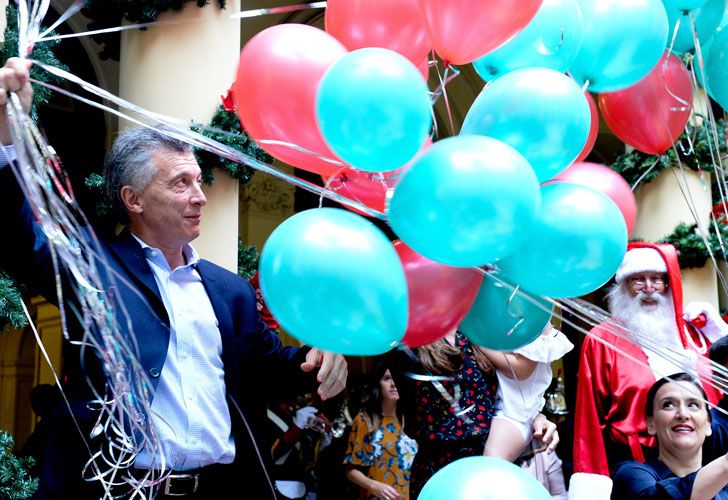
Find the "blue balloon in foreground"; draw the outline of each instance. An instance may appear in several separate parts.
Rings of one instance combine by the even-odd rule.
[[[704,52],[703,57],[707,55],[705,52],[705,43],[712,38],[713,34],[720,24],[724,14],[725,0],[710,0],[694,11],[695,26],[701,46]],[[689,15],[686,15],[684,11],[669,9],[668,7],[667,11],[669,22],[669,33],[672,34],[678,21],[680,23],[673,47],[673,52],[678,53],[683,53],[695,49],[693,33],[691,28]]]
[[[714,99],[722,106],[724,110],[728,110],[728,28],[724,28],[717,33],[713,38],[709,54],[705,62],[705,72],[710,95]]]
[[[662,0],[666,10],[672,10],[685,12],[694,10],[699,8],[705,4],[707,0]]]
[[[529,239],[518,252],[498,263],[503,277],[512,283],[521,285],[523,289],[541,295],[556,298],[565,298],[581,296],[599,288],[613,276],[624,257],[627,244],[627,233],[625,221],[615,203],[604,194],[584,186],[567,183],[554,183],[542,187],[542,209],[539,217],[529,231]]]
[[[408,318],[407,284],[403,268],[395,250],[385,235],[369,221],[362,217],[342,209],[322,208],[301,212],[288,219],[271,234],[262,251],[260,262],[260,283],[265,300],[273,315],[290,334],[309,345],[338,353],[352,355],[374,355],[384,353],[396,345],[404,336]]]
[[[589,81],[589,92],[612,92],[626,88],[636,83],[648,74],[661,58],[668,39],[668,21],[665,8],[660,0],[580,0],[584,23],[584,40],[577,56],[570,68],[571,75],[579,82]]]
[[[477,136],[458,136],[438,141],[415,161],[396,185],[388,207],[389,224],[399,238],[418,253],[432,260],[453,266],[465,267],[484,264],[514,252],[527,238],[528,230],[540,206],[540,196],[538,182],[527,160],[513,148],[495,139]]]
[[[510,462],[496,458],[479,456],[460,459],[447,465],[432,476],[423,488],[417,500],[551,500],[551,496],[542,484],[526,471]]]
[[[431,102],[427,85],[417,68],[403,56],[391,50],[380,48],[364,48],[346,54],[325,73],[318,87],[316,98],[316,117],[322,136],[334,153],[351,166],[368,171],[379,172],[394,170],[406,164],[420,149],[429,133],[431,126]]]
[[[550,179],[569,166],[584,148],[591,125],[591,113],[587,99],[579,85],[571,78],[554,70],[543,68],[527,68],[508,73],[490,82],[482,91],[471,106],[464,121],[460,135],[481,135],[495,138],[508,144],[521,153],[532,166],[540,182]]]
[[[544,0],[536,15],[525,28],[507,43],[473,62],[473,67],[483,80],[488,81],[508,72],[527,67],[543,67],[565,72],[581,47],[583,28],[583,20],[577,0]]]
[[[494,350],[512,351],[530,343],[538,337],[549,322],[553,308],[549,302],[534,296],[525,297],[508,286],[486,276],[480,288],[477,296],[466,318],[461,322],[459,329],[475,344]],[[537,304],[528,299],[536,300]]]

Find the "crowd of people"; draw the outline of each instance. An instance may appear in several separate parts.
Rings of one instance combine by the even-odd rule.
[[[575,346],[549,323],[535,341],[512,352],[493,351],[474,344],[456,328],[432,344],[413,349],[398,349],[378,359],[362,383],[347,382],[348,366],[343,356],[314,348],[285,346],[260,315],[260,299],[249,282],[199,257],[191,243],[198,236],[205,196],[201,189],[201,173],[190,146],[157,127],[122,131],[113,143],[105,164],[106,190],[122,231],[98,231],[102,254],[94,257],[108,269],[99,292],[123,299],[130,320],[119,324],[122,335],[138,347],[140,368],[148,375],[154,395],[147,414],[138,418],[154,423],[160,448],[143,447],[119,474],[131,483],[166,464],[167,471],[144,492],[156,498],[240,499],[241,492],[229,484],[241,485],[247,498],[327,498],[415,499],[427,481],[443,467],[463,457],[483,455],[516,462],[540,480],[555,498],[567,498],[566,483],[555,450],[560,440],[555,425],[543,415],[544,394],[552,381],[551,364]],[[726,365],[728,327],[708,304],[683,308],[682,287],[675,249],[669,245],[631,244],[608,295],[612,319],[594,328],[582,343],[574,419],[573,475],[569,482],[569,498],[728,498],[728,432],[720,393],[712,383],[710,361]],[[43,443],[33,443],[39,481],[36,499],[90,499],[124,494],[109,491],[103,472],[88,470],[97,452],[108,444],[95,403],[103,393],[110,369],[79,340],[84,327],[71,293],[64,304],[70,340],[64,351],[64,398],[44,418]],[[58,275],[65,287],[73,272],[60,264],[9,167],[14,157],[6,114],[0,112],[0,139],[6,160],[0,169],[0,195],[6,207],[6,231],[13,233],[13,245],[0,245],[0,265],[36,292],[57,303]],[[6,106],[9,92],[15,92],[27,109],[32,95],[27,63],[11,58],[0,71],[0,106]],[[698,329],[691,320],[702,314],[705,324]]]

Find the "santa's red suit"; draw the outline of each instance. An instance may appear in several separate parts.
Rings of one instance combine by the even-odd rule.
[[[603,324],[594,328],[582,345],[575,415],[574,457],[574,472],[608,475],[617,463],[624,460],[644,461],[644,447],[654,448],[656,444],[653,437],[648,434],[645,419],[646,392],[656,382],[656,378],[648,363],[648,358],[641,347],[624,338],[624,332],[614,335],[616,327]],[[653,248],[657,250],[665,263],[675,310],[675,317],[683,348],[698,352],[696,367],[702,372],[709,373],[707,351],[710,341],[683,319],[682,283],[675,248],[671,245],[639,242],[630,244],[630,248]],[[719,392],[714,388],[703,384],[709,399],[714,403],[719,399]]]

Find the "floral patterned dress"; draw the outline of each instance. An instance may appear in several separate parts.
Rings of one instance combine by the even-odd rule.
[[[416,442],[405,434],[397,418],[389,416],[383,417],[379,428],[370,432],[363,414],[359,413],[353,421],[346,454],[344,458],[344,463],[367,468],[365,474],[370,478],[387,484],[395,488],[400,493],[400,500],[409,500],[409,491],[410,471],[418,447]],[[370,500],[379,499],[367,491],[362,497]]]
[[[495,413],[498,383],[495,370],[485,374],[478,368],[472,345],[462,333],[456,332],[455,345],[463,354],[463,363],[461,369],[453,373],[450,380],[442,380],[439,385],[430,381],[414,379],[405,375],[397,383],[399,388],[401,383],[407,395],[399,401],[404,405],[406,420],[412,424],[408,429],[419,444],[419,451],[413,465],[411,481],[411,491],[415,499],[428,479],[446,465],[461,458],[482,455],[485,443],[490,431],[492,417]],[[411,367],[409,371],[420,374],[426,373],[420,365]]]

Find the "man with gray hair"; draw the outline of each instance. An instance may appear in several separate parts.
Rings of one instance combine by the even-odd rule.
[[[646,461],[656,453],[654,437],[647,430],[644,414],[647,391],[660,378],[677,372],[697,370],[705,375],[710,373],[707,363],[707,351],[711,341],[725,334],[728,328],[711,305],[702,303],[691,304],[690,314],[683,316],[681,276],[675,248],[671,244],[631,243],[615,277],[616,283],[608,294],[609,306],[614,321],[594,327],[582,345],[575,412],[574,473],[569,490],[571,499],[587,493],[596,500],[607,498],[611,487],[610,475],[618,463],[627,460]],[[718,395],[714,387],[704,386],[711,401],[716,402]],[[699,314],[706,324],[699,330],[691,323]]]
[[[134,458],[129,471],[88,467],[83,476],[114,482],[125,476],[143,477],[164,463],[166,474],[150,494],[160,499],[185,497],[206,499],[275,498],[261,455],[267,457],[269,446],[257,446],[255,432],[265,428],[265,399],[271,392],[316,383],[304,374],[318,369],[319,395],[325,399],[344,389],[347,371],[344,357],[316,349],[285,347],[257,315],[255,293],[246,280],[198,256],[191,242],[199,236],[202,211],[207,199],[201,188],[201,172],[189,145],[173,137],[171,129],[162,127],[124,130],[109,151],[106,164],[107,193],[123,230],[100,243],[111,274],[115,276],[114,293],[108,280],[109,297],[122,296],[129,321],[119,321],[119,329],[138,346],[139,363],[148,376],[152,394],[149,414],[139,416],[154,423],[160,448],[144,448]],[[37,499],[72,499],[111,497],[113,492],[103,491],[82,480],[82,471],[102,443],[95,442],[100,434],[96,398],[104,394],[105,368],[97,356],[84,356],[91,348],[68,342],[64,354],[64,391],[71,403],[58,406],[51,439],[44,455]],[[0,265],[28,285],[32,292],[45,292],[49,301],[57,303],[54,265],[48,240],[36,223],[9,167],[0,169],[0,195],[4,201],[6,229],[14,244],[0,246]],[[28,105],[32,94],[26,62],[11,58],[0,71],[0,140],[7,145],[9,136],[4,108],[9,90],[14,92]],[[65,310],[73,311],[73,297],[66,297]]]

